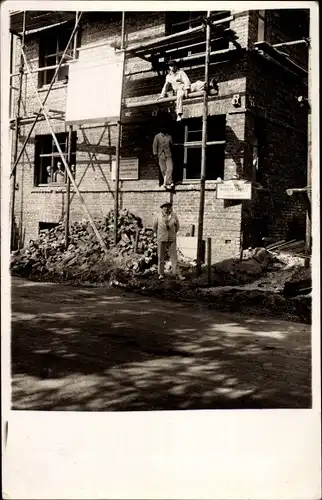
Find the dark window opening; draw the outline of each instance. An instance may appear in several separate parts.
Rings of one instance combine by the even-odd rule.
[[[58,223],[48,222],[39,222],[39,233],[43,231],[49,231],[54,228],[58,226],[59,225]]]
[[[226,115],[208,116],[207,130],[208,129],[207,137],[206,160],[206,180],[215,180],[219,177],[224,178],[225,150],[225,139]],[[184,121],[183,154],[183,179],[187,181],[200,179],[201,173],[202,143],[202,118],[193,118]]]
[[[34,182],[35,186],[55,184],[65,184],[67,179],[67,174],[62,160],[52,136],[53,135],[38,135],[35,139],[35,171]],[[58,133],[56,136],[64,157],[67,162],[68,146],[68,133]],[[73,132],[71,146],[71,170],[75,176],[76,160],[76,144],[77,136],[76,132]]]
[[[46,33],[40,36],[39,41],[39,68],[48,67],[51,69],[40,71],[38,74],[38,86],[40,87],[50,84],[56,72],[56,68],[51,68],[59,64],[71,35],[74,26],[64,26],[63,28],[46,30]],[[59,69],[55,82],[68,80],[68,76],[69,66],[64,66]],[[72,40],[64,57],[63,64],[68,63],[73,57],[73,42]],[[77,43],[78,47],[80,43],[79,35],[78,33]]]

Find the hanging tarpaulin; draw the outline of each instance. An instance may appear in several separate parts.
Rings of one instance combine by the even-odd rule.
[[[66,124],[71,125],[96,122],[96,123],[114,121],[119,120],[121,103],[124,56],[123,52],[116,53],[113,47],[106,45],[90,46],[82,47],[79,51],[79,57],[77,61],[70,64],[65,116]]]

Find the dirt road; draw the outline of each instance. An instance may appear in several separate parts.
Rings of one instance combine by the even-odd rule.
[[[14,409],[100,411],[123,410],[279,408],[309,408],[311,403],[311,333],[308,325],[240,316],[209,311],[205,306],[191,305],[137,296],[111,289],[77,288],[66,285],[36,283],[14,278],[12,285],[12,396]]]

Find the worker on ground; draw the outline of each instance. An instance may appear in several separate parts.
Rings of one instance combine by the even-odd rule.
[[[153,229],[156,233],[158,249],[158,271],[160,280],[164,280],[164,266],[167,249],[169,253],[171,264],[172,274],[182,280],[186,279],[177,271],[177,256],[176,239],[179,228],[179,221],[177,215],[172,210],[172,203],[165,203],[161,205],[161,212],[155,219],[153,223]]]
[[[169,73],[166,77],[166,80],[158,100],[166,97],[166,94],[170,86],[171,86],[177,97],[176,103],[176,107],[177,121],[181,121],[183,112],[183,98],[187,98],[189,92],[196,92],[203,91],[205,87],[205,82],[199,80],[191,84],[191,83],[187,75],[183,70],[179,69],[179,65],[177,61],[169,61],[168,65],[169,69]],[[218,87],[217,82],[212,78],[209,83],[209,90],[213,90],[218,93]]]
[[[171,146],[172,146],[172,138],[166,131],[165,126],[161,126],[159,133],[155,135],[153,142],[153,154],[157,161],[161,171],[164,180],[163,185],[164,188],[169,189],[173,188],[174,186],[172,178],[173,166]]]
[[[65,173],[63,169],[62,168],[62,164],[63,163],[59,162],[57,164],[57,169],[54,173],[54,182],[59,183],[64,183],[65,181]]]

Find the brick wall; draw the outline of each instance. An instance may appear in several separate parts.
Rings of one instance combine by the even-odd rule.
[[[289,197],[286,193],[286,188],[297,187],[304,187],[306,183],[307,147],[307,111],[297,103],[297,96],[306,95],[305,82],[299,77],[293,76],[281,68],[251,53],[248,60],[249,76],[247,80],[247,108],[245,138],[246,147],[245,156],[245,171],[249,179],[258,180],[263,186],[265,190],[255,190],[252,203],[244,203],[243,220],[244,245],[259,244],[261,237],[265,235],[283,238],[304,238],[305,230],[305,205],[302,197],[295,195]],[[278,12],[268,11],[267,38],[270,43],[300,38],[294,33],[290,33],[280,21]],[[258,132],[261,151],[257,177],[252,164],[252,143]],[[257,11],[251,11],[249,25],[249,40],[250,48],[257,39],[257,27],[258,15]],[[255,133],[256,122],[261,117],[260,130]],[[301,62],[305,68],[306,62],[305,56]]]
[[[209,115],[226,114],[225,178],[229,178],[235,173],[252,179],[254,174],[252,163],[252,142],[256,115],[265,119],[262,168],[270,190],[254,194],[253,202],[231,203],[216,199],[216,183],[206,182],[204,237],[212,237],[212,260],[216,261],[239,255],[243,228],[244,245],[248,245],[250,233],[256,236],[260,233],[256,224],[266,212],[268,233],[278,236],[285,235],[294,216],[302,224],[304,212],[301,200],[286,196],[285,188],[302,186],[305,175],[305,154],[306,114],[292,97],[298,92],[303,92],[302,84],[250,55],[228,62],[210,65],[210,74],[218,80],[220,96],[209,99]],[[152,108],[135,108],[127,111],[121,146],[121,156],[138,156],[140,165],[139,181],[120,181],[120,207],[129,209],[143,218],[144,223],[150,225],[162,202],[169,200],[170,195],[159,188],[159,170],[152,157],[152,140],[157,128],[157,120],[152,120]],[[96,124],[77,127],[77,159],[76,182],[93,216],[102,216],[114,207],[114,183],[111,179],[111,162],[115,158],[116,126]],[[25,242],[37,236],[39,221],[57,222],[64,217],[65,205],[64,187],[34,187],[34,140],[30,140],[18,169],[16,204],[16,216]],[[159,95],[164,79],[152,72],[148,62],[133,57],[125,66],[126,79],[124,96],[128,102],[140,100],[146,96],[155,97]],[[96,43],[103,40],[113,44],[120,41],[120,13],[104,17],[86,14],[81,33],[82,44]],[[193,223],[197,229],[199,205],[199,182],[179,185],[172,201],[181,222],[183,236]],[[164,17],[157,13],[140,13],[127,15],[128,43],[164,35]],[[239,14],[230,26],[238,32],[240,44],[244,47],[253,43],[256,31],[256,12]],[[65,110],[67,86],[59,83],[52,91],[48,103],[48,108]],[[32,95],[32,87],[25,84],[23,96],[27,114],[38,110],[38,103]],[[72,192],[70,221],[84,217],[78,196]],[[203,78],[204,65],[191,64],[184,67],[192,81]],[[193,106],[186,103],[184,107],[184,118],[202,116],[201,100]],[[37,39],[31,38],[26,46],[34,68],[38,63]],[[241,107],[236,109],[231,103],[232,95],[238,93],[241,97]],[[35,130],[35,134],[48,134],[45,122],[39,122]],[[66,131],[65,123],[53,120],[55,132]],[[22,128],[21,145],[28,132],[28,125]],[[160,108],[174,108],[170,103]]]
[[[116,125],[104,126],[98,124],[77,127],[77,159],[76,182],[89,209],[94,217],[102,216],[114,207],[114,183],[111,179],[111,161],[115,157]],[[128,120],[136,123],[125,126],[121,154],[140,157],[140,181],[120,181],[120,208],[127,208],[141,216],[146,224],[150,225],[162,202],[168,200],[170,195],[159,188],[159,171],[152,157],[152,142],[154,130],[149,128],[146,119],[151,118],[152,109],[141,108],[132,112]],[[31,140],[19,166],[17,181],[19,187],[16,198],[16,215],[25,243],[37,236],[39,222],[57,222],[63,219],[65,208],[65,189],[61,187],[34,187],[34,140]],[[233,93],[241,93],[243,110],[245,106],[245,93],[246,87],[245,60],[210,66],[210,75],[215,76],[219,84],[220,96],[209,101],[209,114],[227,114],[225,174],[227,178],[243,168],[244,113],[237,113],[231,102]],[[216,184],[207,181],[205,206],[204,235],[213,237],[213,261],[219,260],[239,254],[240,243],[241,204],[226,206],[222,200],[216,200]],[[164,80],[151,71],[149,63],[134,57],[126,65],[125,97],[134,100],[147,96],[156,96],[160,93]],[[104,15],[85,14],[81,32],[81,41],[84,45],[104,41],[115,44],[120,42],[120,14]],[[127,43],[134,43],[164,35],[164,17],[158,13],[144,13],[130,13],[126,19]],[[174,207],[181,221],[181,234],[185,234],[193,223],[197,228],[199,205],[199,182],[179,186],[173,200]],[[48,100],[48,108],[64,110],[67,88],[65,84],[56,84],[53,89]],[[24,86],[23,100],[26,104],[26,114],[37,111],[38,104],[30,84]],[[76,220],[84,216],[77,194],[72,192],[70,220]],[[27,50],[34,69],[38,63],[38,46],[36,37],[28,40]],[[203,78],[204,68],[201,63],[185,67],[192,81]],[[244,46],[247,35],[247,15],[239,17],[235,22]],[[202,101],[194,106],[185,105],[183,117],[202,116]],[[54,132],[68,131],[63,122],[53,120]],[[48,130],[44,121],[36,125],[35,134],[47,134]],[[25,125],[22,129],[21,145],[29,130]],[[133,141],[138,125],[141,141]],[[126,140],[126,135],[132,137],[132,146]],[[141,138],[148,138],[145,145]],[[37,86],[37,74],[33,78]],[[40,92],[44,95],[45,89]]]

